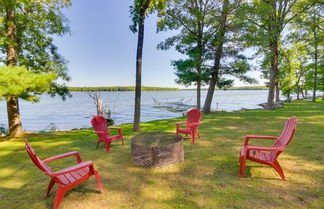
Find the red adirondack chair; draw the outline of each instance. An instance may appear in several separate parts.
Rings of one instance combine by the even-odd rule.
[[[245,164],[246,160],[249,160],[261,163],[273,167],[279,174],[282,180],[286,180],[282,169],[280,165],[277,160],[277,159],[281,152],[283,152],[292,139],[294,135],[296,128],[296,117],[292,116],[289,120],[286,121],[284,129],[279,137],[270,136],[246,135],[244,146],[242,146],[240,154],[240,161],[239,178],[243,177],[244,173]],[[248,143],[250,139],[271,139],[276,140],[271,147],[249,146]]]
[[[48,175],[51,179],[48,186],[46,197],[48,197],[51,190],[55,183],[59,184],[58,185],[55,197],[54,204],[54,209],[59,209],[60,203],[64,196],[67,191],[73,188],[79,184],[89,179],[90,176],[94,175],[96,179],[101,193],[103,193],[103,189],[98,172],[94,168],[92,161],[82,162],[82,161],[78,152],[70,152],[63,154],[51,157],[44,160],[40,160],[36,154],[27,140],[25,138],[26,149],[31,159],[36,166],[43,172]],[[46,163],[63,158],[69,157],[71,156],[76,157],[77,165],[58,171],[53,171]]]
[[[202,124],[201,121],[202,114],[200,110],[196,109],[191,109],[191,110],[187,112],[187,121],[184,121],[176,123],[176,134],[182,133],[186,134],[187,137],[188,133],[192,138],[192,142],[190,143],[194,143],[195,141],[195,134],[197,134],[200,139],[200,134],[198,130],[198,126]],[[185,129],[181,129],[180,126],[182,124],[186,124],[186,128]]]
[[[98,140],[97,142],[96,149],[97,149],[100,142],[105,142],[106,152],[109,152],[110,150],[110,146],[111,142],[117,140],[121,139],[122,140],[122,144],[124,147],[124,138],[122,133],[122,129],[117,127],[109,127],[107,126],[107,122],[105,118],[101,116],[95,116],[91,121],[93,127],[98,136]],[[108,129],[115,129],[119,131],[120,132],[116,135],[113,135],[111,136]]]

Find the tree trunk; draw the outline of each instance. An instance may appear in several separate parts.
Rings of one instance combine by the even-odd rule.
[[[297,87],[297,100],[300,100],[300,88],[298,84]]]
[[[275,99],[276,97],[275,101],[278,102],[280,101],[280,93],[279,84],[277,81],[275,84],[276,95]]]
[[[300,91],[302,95],[302,98],[305,99],[304,90],[302,88],[301,91]]]
[[[201,81],[202,65],[202,55],[203,47],[201,43],[202,37],[203,36],[200,36],[198,42],[198,48],[199,52],[197,60],[197,97],[196,108],[200,110],[201,108]]]
[[[201,106],[201,81],[197,81],[197,107],[196,108],[200,110]]]
[[[9,135],[14,137],[22,135],[23,132],[22,125],[20,117],[19,106],[19,102],[17,97],[10,96],[12,97],[6,97],[7,105],[7,109],[9,128]]]
[[[317,67],[318,63],[318,54],[317,37],[316,29],[314,26],[313,35],[314,33],[315,46],[315,50],[314,59],[315,63],[313,64],[315,64],[314,69],[314,79],[313,94],[312,101],[315,102],[316,100],[317,83],[317,71],[318,65]]]
[[[17,64],[17,50],[15,44],[17,40],[16,39],[16,22],[15,11],[14,6],[12,7],[7,9],[6,12],[6,27],[7,37],[10,41],[8,45],[7,46],[7,55],[6,59],[8,67],[9,66],[16,66]],[[22,134],[23,130],[20,116],[19,107],[18,97],[13,96],[9,96],[6,98],[7,106],[8,125],[9,127],[9,135],[14,137]]]
[[[275,86],[278,69],[278,40],[277,38],[273,38],[271,45],[270,43],[271,57],[271,64],[270,75],[270,79],[268,95],[267,103],[266,108],[269,109],[273,109],[274,95]]]
[[[141,83],[142,63],[143,44],[144,38],[144,24],[145,16],[145,12],[146,11],[142,12],[141,13],[138,29],[138,42],[137,47],[136,66],[136,78],[135,97],[135,103],[134,118],[133,131],[135,132],[140,130],[140,122],[141,102]]]
[[[206,113],[210,113],[212,101],[215,89],[219,75],[220,65],[220,61],[222,56],[224,39],[225,34],[226,30],[226,24],[228,12],[229,0],[224,0],[223,5],[221,18],[220,29],[218,34],[217,35],[219,41],[218,42],[217,47],[215,53],[213,71],[212,71],[207,94],[202,112]]]

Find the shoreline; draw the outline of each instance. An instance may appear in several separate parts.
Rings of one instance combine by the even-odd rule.
[[[109,92],[120,91],[135,91],[135,87],[131,86],[114,86],[112,87],[68,87],[69,91],[72,92]],[[184,89],[172,87],[156,87],[146,86],[142,86],[142,91],[193,91],[197,90],[193,88],[188,89]],[[266,90],[268,89],[264,86],[246,86],[248,87],[243,86],[240,86],[236,87],[231,87],[227,89],[215,89],[216,91],[223,90],[223,91],[230,90]],[[204,91],[208,90],[207,88],[203,88],[202,91]]]

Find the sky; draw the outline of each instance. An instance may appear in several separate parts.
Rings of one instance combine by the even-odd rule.
[[[67,86],[134,86],[135,82],[137,34],[132,33],[128,28],[131,23],[131,19],[129,13],[129,6],[133,4],[133,0],[72,0],[72,6],[63,10],[63,14],[68,18],[71,31],[71,33],[61,37],[55,37],[55,43],[58,47],[60,52],[68,62],[69,74],[72,78]],[[184,87],[175,83],[174,69],[170,64],[171,61],[184,57],[173,49],[167,51],[157,50],[156,45],[177,32],[175,31],[169,31],[160,33],[156,33],[156,15],[151,15],[146,19],[145,26],[142,77],[142,86],[172,87]],[[258,79],[259,79],[259,72],[252,72],[249,74]],[[246,85],[236,80],[235,85],[239,86]]]

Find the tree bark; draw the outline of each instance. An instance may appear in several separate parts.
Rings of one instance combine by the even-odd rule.
[[[300,91],[302,95],[302,98],[305,99],[304,90],[302,88],[301,91]]]
[[[8,67],[9,66],[16,66],[17,64],[17,50],[15,44],[17,40],[16,39],[16,18],[15,11],[14,7],[11,6],[11,8],[6,9],[6,27],[7,37],[9,41],[9,43],[7,46],[7,55],[6,59]],[[18,97],[14,96],[9,96],[6,98],[7,106],[8,125],[9,129],[9,135],[13,137],[22,135],[23,131],[22,124],[20,116],[19,108],[19,104]]]
[[[278,69],[278,39],[275,37],[274,37],[271,44],[270,43],[271,57],[271,64],[270,75],[270,79],[268,95],[267,103],[266,108],[269,109],[273,109],[274,97],[274,93],[276,80]]]
[[[218,42],[217,47],[215,53],[213,69],[210,80],[207,94],[202,112],[206,113],[210,113],[212,101],[215,89],[219,75],[221,56],[222,57],[223,48],[224,38],[226,31],[226,24],[228,12],[229,0],[224,0],[223,5],[221,17],[220,27],[218,35]]]
[[[275,84],[275,91],[276,93],[275,102],[279,102],[280,100],[280,93],[279,84],[277,81]]]
[[[313,94],[312,101],[315,102],[316,100],[317,83],[317,71],[318,65],[317,67],[318,63],[318,53],[317,38],[316,27],[314,27],[313,31],[315,43],[315,50],[314,59],[315,63],[313,64],[315,64],[314,69],[314,79]]]
[[[200,110],[201,108],[201,81],[202,65],[203,61],[202,60],[203,46],[201,42],[202,42],[202,36],[201,34],[198,38],[198,50],[197,67],[197,97],[196,108]]]
[[[136,66],[136,78],[135,97],[135,103],[134,118],[133,131],[136,132],[140,130],[140,123],[141,103],[141,84],[142,64],[142,55],[143,51],[144,31],[145,11],[145,10],[141,12],[141,14],[138,29],[138,42],[137,47]]]

